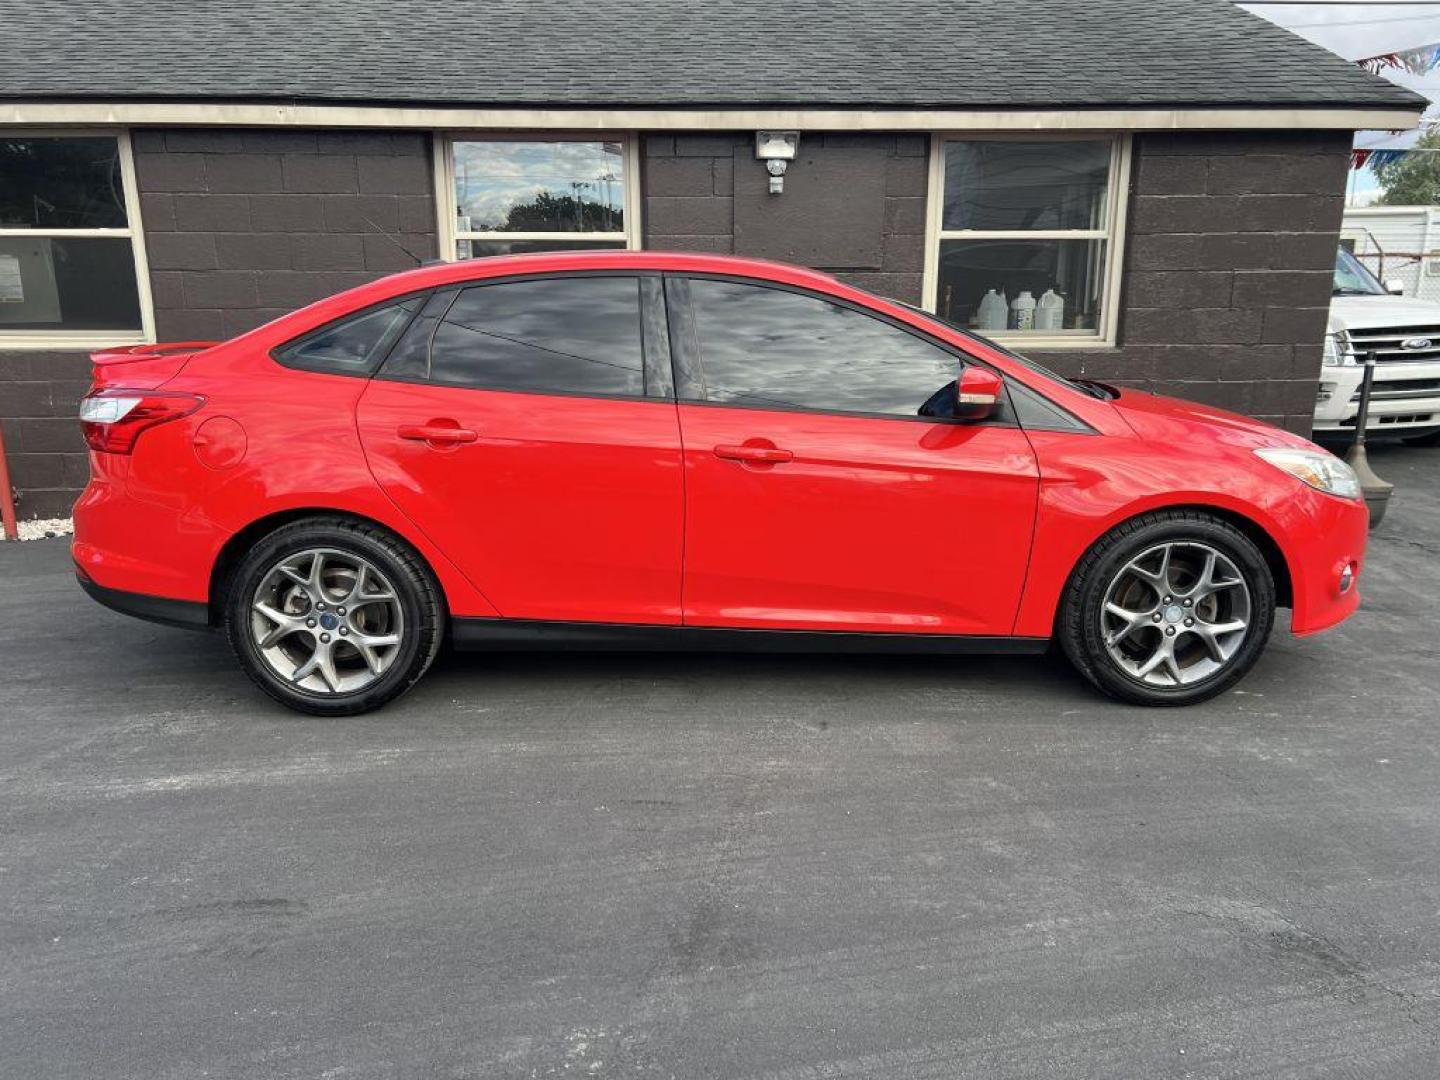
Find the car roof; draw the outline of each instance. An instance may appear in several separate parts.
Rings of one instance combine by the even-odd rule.
[[[831,274],[771,260],[725,255],[671,251],[619,250],[574,251],[499,256],[430,264],[384,278],[361,289],[384,284],[387,295],[452,284],[502,277],[575,271],[629,270],[634,271],[698,273],[741,276],[832,291],[841,283]]]
[[[267,350],[283,341],[363,309],[442,287],[529,276],[610,271],[640,273],[679,273],[723,275],[797,287],[872,305],[887,303],[884,299],[847,284],[829,274],[776,261],[705,253],[628,250],[594,250],[499,256],[427,264],[415,269],[394,273],[322,298],[232,340],[252,342]]]

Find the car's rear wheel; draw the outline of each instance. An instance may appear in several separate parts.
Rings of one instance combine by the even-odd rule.
[[[1064,651],[1084,677],[1109,694],[1141,705],[1185,705],[1209,699],[1232,687],[1257,661],[1273,626],[1276,598],[1273,577],[1263,554],[1243,532],[1218,517],[1195,511],[1157,511],[1121,524],[1095,544],[1076,567],[1063,599],[1057,630]]]
[[[339,518],[318,518],[287,524],[264,538],[243,558],[232,577],[225,608],[225,621],[230,643],[247,674],[270,696],[297,710],[319,715],[349,715],[376,709],[411,687],[429,667],[439,649],[444,622],[439,588],[418,556],[388,532],[370,525]]]

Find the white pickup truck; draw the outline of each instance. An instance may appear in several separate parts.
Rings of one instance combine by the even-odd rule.
[[[1374,350],[1377,362],[1366,435],[1397,435],[1409,444],[1434,445],[1440,441],[1440,305],[1393,295],[1349,251],[1339,249],[1314,424],[1314,436],[1321,441],[1349,440],[1355,432],[1365,354]]]

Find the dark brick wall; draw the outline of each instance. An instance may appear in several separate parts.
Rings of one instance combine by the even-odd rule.
[[[426,134],[381,132],[150,130],[134,132],[135,163],[159,340],[225,339],[329,294],[416,264],[374,228],[384,229],[423,259],[437,255],[430,142]],[[88,358],[84,353],[0,352],[0,413],[15,487],[22,493],[16,510],[25,518],[66,516],[87,477],[87,463],[74,414],[90,379]]]
[[[430,139],[422,133],[367,131],[348,132],[175,130],[137,132],[134,139],[137,177],[150,266],[159,339],[226,339],[321,297],[416,264],[383,234],[390,234],[423,259],[437,256]]]
[[[72,504],[88,479],[88,464],[76,417],[79,402],[89,384],[90,364],[85,353],[26,351],[0,352],[0,415],[13,487],[18,490],[17,515],[23,519],[68,517]]]
[[[642,148],[642,183],[645,210],[644,247],[791,258],[803,250],[803,262],[870,289],[916,304],[921,300],[927,172],[927,139],[921,135],[802,134],[797,159],[788,167],[783,195],[767,194],[765,165],[754,158],[754,132],[647,135]],[[859,191],[872,192],[877,205],[857,205],[852,198]],[[833,177],[841,167],[853,181],[843,188]],[[867,244],[857,244],[856,231],[872,233]]]
[[[1036,358],[1063,372],[1196,400],[1258,417],[1307,435],[1310,431],[1342,211],[1351,136],[1347,133],[1175,133],[1138,135],[1135,139],[1118,349],[1035,354]]]

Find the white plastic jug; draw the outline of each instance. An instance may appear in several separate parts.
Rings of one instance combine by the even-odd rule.
[[[1053,290],[1047,290],[1037,301],[1034,325],[1036,330],[1060,330],[1063,326],[1064,298]]]
[[[1007,327],[1008,307],[1005,296],[991,288],[979,303],[977,327],[982,330],[1003,330]]]
[[[1037,302],[1029,290],[1020,292],[1011,305],[1011,312],[1010,329],[1022,331],[1032,330],[1035,326]]]

